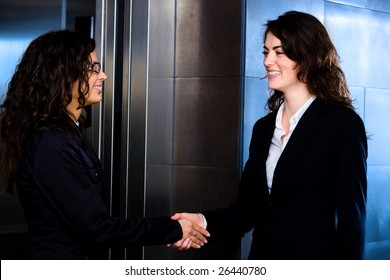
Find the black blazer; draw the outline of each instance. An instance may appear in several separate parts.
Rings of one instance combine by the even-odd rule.
[[[78,259],[89,258],[90,252],[98,248],[105,248],[117,246],[151,245],[172,243],[182,238],[182,231],[180,225],[177,221],[172,221],[169,217],[153,218],[123,219],[110,216],[102,199],[102,173],[101,163],[90,145],[85,141],[80,142],[74,136],[60,129],[52,129],[42,133],[38,136],[28,138],[20,164],[17,182],[18,194],[25,213],[29,228],[29,237],[28,254],[31,259]]]
[[[208,230],[213,237],[230,232],[241,233],[254,228],[251,249],[249,258],[254,259],[361,259],[363,255],[365,226],[367,181],[366,176],[367,140],[364,125],[360,117],[350,110],[325,104],[317,98],[309,107],[300,120],[292,134],[276,166],[271,193],[267,191],[266,165],[269,149],[275,126],[276,112],[266,116],[256,122],[253,129],[249,157],[242,175],[237,200],[227,208],[204,213],[208,222]]]

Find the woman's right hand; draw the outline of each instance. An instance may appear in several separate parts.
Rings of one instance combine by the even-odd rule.
[[[208,231],[196,223],[193,222],[187,219],[182,218],[178,219],[177,219],[181,226],[182,227],[183,235],[182,239],[174,243],[169,245],[174,247],[180,250],[186,250],[190,248],[194,248],[199,249],[207,243],[207,241],[206,237],[209,237],[210,235]]]

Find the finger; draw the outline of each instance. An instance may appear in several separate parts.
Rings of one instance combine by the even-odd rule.
[[[181,247],[185,240],[186,239],[182,239],[172,244],[172,247],[176,248],[180,248]]]
[[[207,243],[207,241],[205,237],[200,233],[198,232],[194,232],[191,236],[192,242],[200,246],[204,246],[204,243]]]
[[[191,237],[193,238],[193,242],[194,242],[202,246],[206,243],[208,243],[207,239],[202,233],[198,231],[199,232],[194,231],[196,232],[191,234],[192,235]]]
[[[189,249],[192,245],[193,244],[191,239],[190,238],[186,238],[179,248],[177,249],[182,250],[184,250]]]
[[[202,233],[198,232],[197,233],[194,237],[198,239],[201,244],[199,245],[203,246],[205,242],[206,243],[207,243],[207,239],[206,238]]]
[[[189,243],[186,248],[187,250],[191,248],[192,246],[192,244],[194,244],[191,240],[191,238],[189,242]]]
[[[198,249],[202,247],[203,245],[204,244],[200,245],[196,243],[197,242],[199,242],[199,240],[195,238],[194,239],[191,243],[191,248]],[[195,243],[194,241],[195,240]]]
[[[172,216],[171,217],[172,220],[177,220],[181,219],[181,213],[176,213]]]
[[[210,233],[207,230],[200,226],[196,224],[193,224],[193,229],[203,235],[203,236],[210,237]]]

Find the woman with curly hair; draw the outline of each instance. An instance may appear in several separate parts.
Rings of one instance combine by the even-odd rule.
[[[82,259],[94,257],[90,254],[98,249],[120,246],[125,247],[136,245],[166,244],[182,239],[184,247],[199,248],[206,240],[207,231],[187,220],[174,221],[167,217],[124,219],[110,216],[104,204],[101,194],[103,182],[103,173],[100,161],[85,137],[84,119],[81,113],[86,106],[100,102],[103,84],[107,77],[97,59],[94,40],[79,33],[63,30],[46,33],[32,41],[23,55],[9,84],[5,100],[1,107],[0,123],[1,127],[0,151],[1,169],[6,191],[13,192],[15,184],[28,224],[28,257],[32,259]]]
[[[242,175],[237,200],[227,208],[203,213],[204,217],[200,214],[178,213],[173,218],[187,218],[203,226],[206,217],[208,231],[214,236],[209,241],[221,234],[227,232],[226,224],[238,230],[234,234],[242,234],[246,231],[253,229],[250,259],[362,259],[364,246],[367,182],[366,176],[367,142],[365,128],[361,119],[355,112],[343,72],[340,67],[336,50],[323,24],[313,16],[302,12],[290,11],[267,23],[264,35],[263,62],[267,75],[269,89],[273,92],[268,101],[269,114],[257,121],[254,126],[251,140],[249,156]]]

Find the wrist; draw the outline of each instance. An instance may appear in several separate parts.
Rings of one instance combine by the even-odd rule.
[[[202,227],[206,229],[207,229],[207,221],[205,217],[202,213],[196,213],[200,218],[202,221]]]

